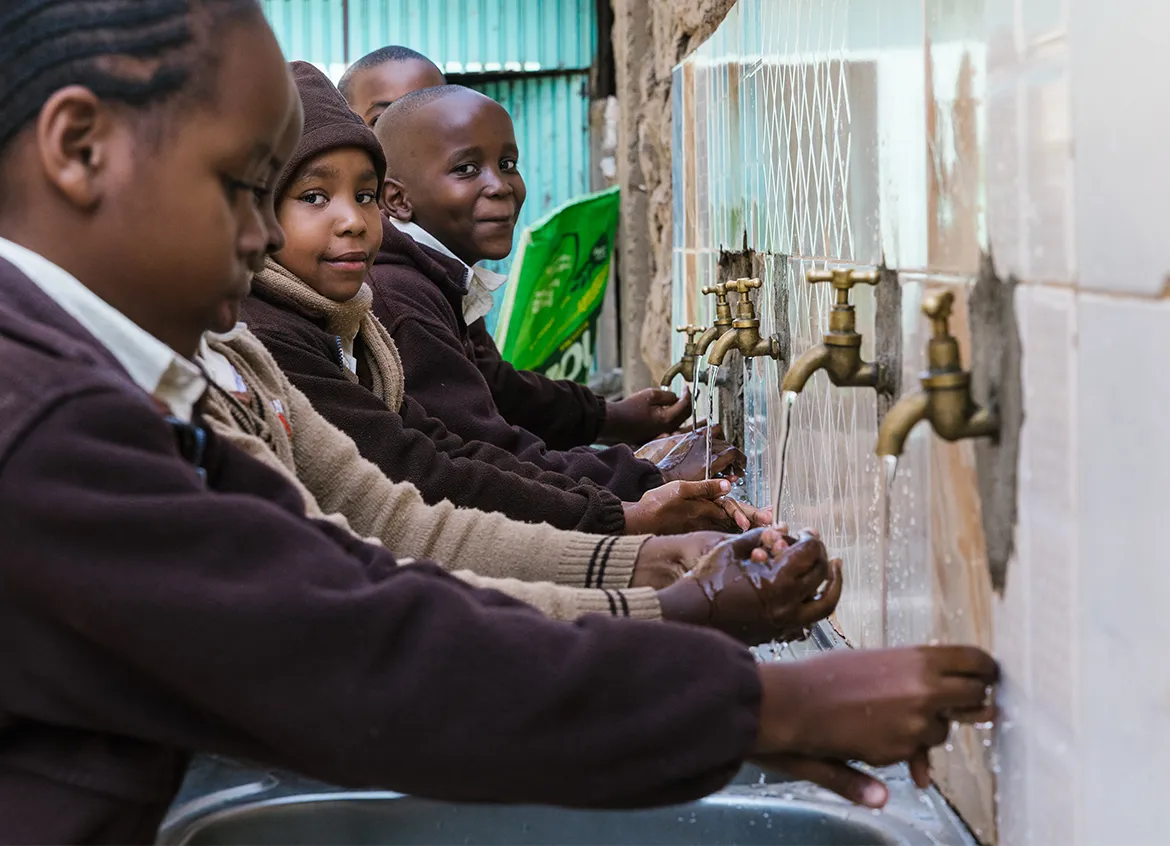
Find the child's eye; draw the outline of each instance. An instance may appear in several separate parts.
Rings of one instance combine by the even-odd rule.
[[[314,190],[303,193],[297,200],[313,206],[323,205],[328,202],[328,198],[326,194],[319,190]]]
[[[518,168],[518,163],[516,159],[503,159],[500,163],[501,170],[507,173],[516,172]]]
[[[357,197],[359,204],[363,205],[376,202],[376,191],[359,191]]]
[[[250,192],[255,205],[261,205],[268,195],[269,190],[268,186],[260,185],[231,177],[225,177],[224,182],[225,188],[230,200],[234,203],[242,192]]]
[[[470,176],[475,174],[479,171],[477,165],[470,163],[456,166],[453,172],[460,175]]]

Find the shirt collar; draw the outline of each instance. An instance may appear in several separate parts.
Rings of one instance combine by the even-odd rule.
[[[211,343],[228,344],[243,333],[246,329],[246,324],[238,322],[233,329],[226,333],[205,332],[201,339],[199,349],[196,355],[196,360],[204,369],[210,381],[221,389],[232,393],[243,394],[248,393],[247,385],[232,363],[223,353],[211,346]]]
[[[8,240],[0,238],[0,256],[16,267],[109,351],[139,387],[165,405],[170,413],[181,421],[190,422],[195,404],[206,389],[206,381],[199,367],[147,332],[88,288],[71,274],[42,256]]]
[[[498,289],[507,281],[507,277],[478,266],[469,266],[455,255],[441,242],[420,226],[413,222],[403,222],[391,217],[390,222],[402,232],[412,238],[417,242],[461,263],[466,269],[465,285],[467,292],[462,299],[465,323],[470,324],[490,313],[494,303],[492,292]]]

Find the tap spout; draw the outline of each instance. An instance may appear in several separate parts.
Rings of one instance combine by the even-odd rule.
[[[737,347],[738,333],[737,329],[732,328],[723,333],[715,342],[711,348],[708,357],[708,364],[711,366],[721,366],[728,351]]]
[[[703,356],[707,351],[711,344],[721,336],[726,328],[716,323],[705,330],[696,340],[696,352],[699,357]]]
[[[915,392],[904,397],[895,404],[886,415],[879,429],[876,452],[878,456],[902,456],[906,439],[915,425],[927,418],[929,407],[929,395],[924,392]]]
[[[679,361],[672,365],[664,374],[661,381],[661,386],[665,388],[669,387],[674,378],[681,374],[683,361]]]
[[[781,387],[781,392],[791,392],[800,393],[814,373],[826,367],[831,352],[823,343],[811,348],[801,356],[790,366],[785,374]]]

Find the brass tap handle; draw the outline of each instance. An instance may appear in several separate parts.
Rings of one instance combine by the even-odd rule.
[[[757,289],[762,287],[762,283],[760,279],[756,278],[741,278],[736,280],[727,282],[724,286],[728,291],[733,290],[737,291],[740,295],[746,295],[750,289]]]
[[[714,294],[721,298],[726,296],[726,286],[722,283],[717,283],[712,286],[704,286],[700,291],[705,295],[709,295]]]
[[[810,270],[806,272],[806,279],[810,284],[823,283],[831,283],[836,295],[836,306],[848,306],[851,289],[857,284],[877,285],[880,279],[879,274],[875,271],[860,271],[850,268],[834,268],[822,270]]]
[[[679,333],[685,333],[687,337],[686,342],[688,346],[693,345],[695,341],[695,337],[705,331],[705,327],[691,324],[683,326],[676,326],[675,331]]]
[[[932,322],[932,330],[936,339],[950,337],[949,326],[949,320],[952,310],[954,299],[954,293],[947,291],[932,294],[923,299],[922,311]]]

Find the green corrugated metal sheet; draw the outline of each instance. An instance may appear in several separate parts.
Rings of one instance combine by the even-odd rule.
[[[346,65],[345,56],[346,35],[341,0],[260,0],[263,10],[286,56],[291,60],[310,61],[322,67],[336,80]]]
[[[597,43],[595,0],[350,0],[349,54],[352,61],[386,44],[403,44],[428,56],[448,73],[585,69],[592,65]]]

